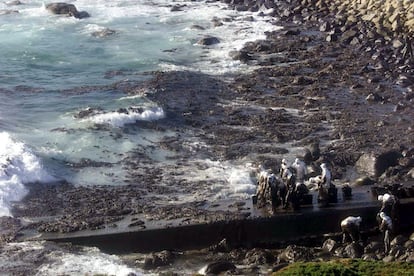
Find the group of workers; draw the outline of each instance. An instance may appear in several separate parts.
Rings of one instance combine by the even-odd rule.
[[[290,166],[286,159],[282,159],[278,176],[271,171],[266,171],[261,168],[259,174],[257,184],[257,191],[255,197],[258,207],[262,207],[270,201],[272,206],[272,211],[275,212],[278,206],[282,205],[284,209],[292,208],[296,211],[302,203],[312,203],[312,198],[310,194],[308,196],[309,190],[305,182],[308,177],[308,171],[305,162],[297,158]],[[312,183],[318,185],[318,201],[322,206],[326,206],[333,201],[332,198],[336,198],[336,187],[331,181],[332,175],[326,163],[322,163],[320,166],[321,170],[320,174],[309,179]]]
[[[396,226],[398,222],[398,205],[399,201],[397,197],[389,193],[387,193],[378,196],[378,199],[381,203],[381,207],[376,217],[378,224],[379,229],[383,235],[384,247],[384,253],[389,253],[390,249],[391,237],[395,231]],[[350,240],[353,242],[357,242],[361,240],[360,229],[360,225],[363,219],[359,216],[355,217],[354,216],[350,216],[342,220],[340,224],[343,236],[342,241],[344,243]]]
[[[310,204],[313,198],[308,194],[309,190],[305,182],[306,181],[317,185],[318,193],[318,201],[322,206],[326,206],[331,202],[336,202],[336,188],[332,181],[332,175],[326,163],[320,164],[320,174],[315,177],[308,178],[308,173],[306,164],[298,158],[289,166],[286,159],[282,159],[280,167],[279,175],[275,175],[272,171],[267,171],[260,167],[257,184],[257,191],[254,197],[255,201],[259,208],[264,206],[270,201],[274,213],[280,205],[285,209],[292,207],[296,211],[306,196],[310,196]],[[383,235],[384,247],[385,254],[389,252],[390,248],[391,237],[395,231],[395,227],[398,221],[398,205],[399,201],[397,197],[390,193],[386,193],[377,197],[381,203],[381,207],[376,216],[378,227]],[[342,231],[342,242],[345,243],[350,240],[353,242],[361,241],[360,228],[363,219],[359,216],[349,216],[340,222],[340,226]]]

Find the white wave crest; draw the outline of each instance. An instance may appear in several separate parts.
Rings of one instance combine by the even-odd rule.
[[[96,248],[83,249],[85,250],[79,254],[75,254],[67,252],[53,252],[48,255],[50,262],[41,266],[36,275],[40,275],[44,276],[51,275],[121,275],[119,276],[128,275],[145,275],[128,267],[116,256],[102,253]]]
[[[1,132],[0,135],[0,216],[10,216],[10,202],[20,200],[25,196],[27,192],[23,184],[25,183],[44,182],[50,182],[56,180],[44,170],[40,160],[24,143],[14,141],[7,132]]]
[[[230,184],[230,186],[232,190],[235,194],[241,194],[250,195],[254,194],[256,190],[256,186],[252,181],[250,171],[243,169],[237,168],[233,168],[230,172],[230,174],[228,180]]]
[[[108,124],[117,127],[122,127],[127,124],[132,124],[138,121],[151,121],[160,119],[165,117],[164,110],[158,106],[153,108],[147,109],[141,112],[137,111],[130,111],[126,113],[122,112],[112,112],[101,114],[96,115],[90,118],[94,123],[99,124]]]
[[[59,275],[76,276],[80,275],[84,276],[89,275],[112,275],[121,276],[134,275],[138,276],[145,275],[154,275],[156,274],[145,273],[141,270],[137,268],[131,268],[127,265],[117,256],[104,253],[95,247],[78,247],[74,251],[66,246],[55,243],[43,241],[27,241],[23,242],[12,242],[3,244],[0,253],[0,275],[15,275],[12,271],[18,271],[20,275],[51,276]],[[42,256],[43,260],[39,267],[39,260],[38,256]]]

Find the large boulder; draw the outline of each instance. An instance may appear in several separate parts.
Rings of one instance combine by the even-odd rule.
[[[103,29],[95,31],[91,34],[94,37],[101,38],[105,38],[113,35],[116,34],[116,31],[108,28],[103,28]]]
[[[158,267],[170,265],[174,260],[175,256],[171,251],[165,250],[160,252],[154,253],[152,253],[151,256],[146,257],[144,261],[144,265],[143,268],[146,269],[154,269]]]
[[[304,261],[308,261],[312,260],[315,254],[312,249],[307,247],[294,245],[290,245],[278,255],[278,259],[283,262],[293,262]]]
[[[345,247],[345,253],[348,257],[353,259],[357,258],[361,258],[364,252],[364,248],[360,245],[357,243],[351,243]]]
[[[232,263],[228,261],[222,260],[223,261],[219,261],[208,264],[208,265],[205,271],[206,274],[212,274],[216,275],[226,271],[234,271],[236,268],[236,266]]]
[[[391,246],[395,246],[400,245],[400,246],[405,244],[406,241],[407,243],[408,238],[406,236],[402,235],[398,235],[390,242]]]
[[[275,259],[275,257],[270,251],[262,249],[254,249],[248,251],[245,256],[244,261],[246,265],[260,265],[274,263]]]
[[[207,46],[216,44],[220,43],[220,41],[217,37],[209,36],[205,36],[205,37],[198,40],[197,44]]]
[[[61,2],[56,2],[58,3],[51,3],[46,5],[46,9],[52,13],[55,14],[63,15],[72,16],[79,19],[90,17],[89,13],[85,11],[78,11],[75,5]]]
[[[364,254],[372,254],[377,255],[383,252],[384,250],[384,243],[382,242],[376,241],[372,241],[366,246],[365,246],[364,250]]]
[[[325,240],[322,246],[322,249],[327,252],[332,253],[339,247],[339,245],[335,240],[331,239],[326,239],[328,240]]]
[[[398,165],[398,159],[402,156],[400,152],[392,150],[387,152],[376,154],[378,153],[366,153],[360,156],[356,163],[356,168],[360,173],[364,173],[372,177],[379,177],[383,173],[390,167]]]

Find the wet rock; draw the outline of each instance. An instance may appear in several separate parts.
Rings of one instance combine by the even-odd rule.
[[[396,82],[396,84],[401,86],[402,87],[408,87],[412,85],[414,81],[412,76],[405,74],[400,74],[397,79]]]
[[[410,170],[407,174],[408,177],[414,179],[414,168]]]
[[[310,151],[311,156],[311,160],[314,161],[318,160],[320,157],[321,152],[319,144],[319,142],[316,142],[312,143],[309,149]]]
[[[368,174],[369,176],[376,177],[380,176],[384,172],[390,167],[398,164],[398,160],[401,156],[401,153],[397,151],[392,150],[381,153],[365,153],[360,156],[356,163],[356,168],[359,172]]]
[[[384,245],[383,242],[376,241],[372,241],[366,246],[365,246],[364,250],[364,254],[374,254],[376,255],[382,253],[384,249]]]
[[[370,93],[366,98],[367,101],[370,102],[379,102],[383,100],[383,98],[377,93]]]
[[[325,240],[322,246],[322,249],[327,252],[332,253],[339,247],[339,245],[335,240],[331,239],[327,239],[326,242]]]
[[[325,21],[326,22],[321,23],[319,29],[322,32],[326,32],[330,30],[331,26],[329,22]]]
[[[108,28],[104,28],[104,29],[97,31],[93,32],[91,35],[94,37],[101,38],[105,38],[113,35],[116,34],[116,31]]]
[[[203,38],[201,38],[201,39],[197,41],[197,44],[201,45],[208,46],[220,43],[220,40],[216,37],[211,36],[207,36]]]
[[[245,63],[250,60],[252,60],[252,56],[246,51],[231,51],[229,54],[230,57],[234,60],[240,60],[240,61]]]
[[[187,5],[173,5],[175,6],[171,7],[170,11],[172,12],[183,11],[183,8]]]
[[[289,245],[283,252],[279,254],[278,259],[281,261],[289,262],[306,261],[312,260],[313,256],[313,253],[311,248],[309,248],[301,246],[293,245]]]
[[[74,118],[79,119],[83,119],[99,113],[103,110],[99,108],[86,107],[88,108],[82,110],[78,112],[74,115]]]
[[[325,40],[328,42],[334,42],[338,41],[338,35],[336,34],[329,34],[327,35]]]
[[[409,263],[413,264],[414,262],[414,251],[409,251],[411,252],[407,252],[407,256],[405,260],[408,264]]]
[[[404,247],[408,250],[410,250],[414,249],[414,241],[412,240],[408,240],[404,243]]]
[[[353,259],[356,258],[361,258],[364,252],[364,248],[358,243],[352,242],[354,243],[351,243],[345,247],[345,253],[348,257]]]
[[[88,12],[84,11],[79,11],[78,13],[70,15],[78,19],[82,19],[90,17],[90,14]]]
[[[146,258],[145,257],[143,268],[147,270],[152,269],[154,269],[158,267],[166,266],[172,263],[173,263],[175,256],[171,251],[165,250],[160,252],[151,254],[152,255]]]
[[[366,186],[375,184],[375,180],[367,176],[363,176],[365,177],[361,177],[357,179],[356,179],[353,185],[356,186]]]
[[[224,25],[224,23],[222,22],[223,21],[217,18],[213,18],[212,23],[213,23],[213,27],[219,27]]]
[[[305,76],[298,76],[300,77],[295,77],[293,81],[292,80],[292,84],[297,85],[308,85],[313,84],[316,80],[312,78]]]
[[[235,10],[241,12],[250,10],[249,9],[249,7],[245,5],[237,5],[235,8]]]
[[[74,14],[78,12],[76,7],[74,6],[76,5],[65,3],[51,3],[46,5],[46,9],[54,14],[64,14],[69,15],[67,14],[72,13]]]
[[[288,30],[284,32],[284,35],[287,36],[295,36],[300,34],[302,32],[298,29],[290,29],[292,30]]]
[[[248,251],[247,254],[246,253],[244,262],[249,265],[260,265],[273,263],[275,261],[275,257],[270,251],[261,249],[255,249]]]
[[[378,261],[379,259],[377,255],[372,253],[367,253],[369,254],[363,254],[361,258],[362,259],[365,261]]]
[[[395,261],[395,257],[391,255],[389,255],[385,256],[382,260],[383,262],[387,263]]]
[[[232,248],[226,238],[225,238],[218,243],[219,244],[214,245],[209,248],[210,251],[219,252],[229,252]]]
[[[335,249],[334,254],[334,256],[342,258],[348,257],[346,255],[345,249],[345,246],[339,246],[339,247]]]
[[[404,246],[400,245],[395,245],[397,246],[392,246],[388,254],[396,259],[397,259],[405,255],[406,249]]]
[[[51,3],[46,5],[46,9],[52,13],[55,14],[63,15],[72,16],[79,19],[90,17],[89,13],[85,11],[78,11],[75,5],[66,3]]]
[[[406,236],[402,235],[399,235],[397,236],[392,240],[390,244],[391,246],[395,246],[400,245],[400,246],[404,245],[404,243],[408,241],[408,238]]]
[[[2,244],[1,243],[14,241],[18,233],[18,231],[22,226],[20,220],[16,218],[5,216],[1,216],[0,219],[0,249]]]
[[[205,30],[205,27],[195,24],[191,26],[191,29],[198,30]]]
[[[347,184],[345,185],[341,188],[343,197],[345,199],[351,199],[352,197],[352,187],[351,189],[350,185]]]
[[[141,220],[137,220],[128,225],[128,227],[141,227],[139,228],[144,229],[146,228],[145,226],[145,222]]]
[[[340,41],[345,44],[350,44],[350,43],[358,34],[359,33],[355,30],[349,30],[345,32],[341,35]]]
[[[206,269],[205,272],[207,274],[212,274],[216,275],[227,271],[233,271],[237,268],[236,267],[232,262],[226,261],[222,260],[224,261],[219,261],[208,264]]]

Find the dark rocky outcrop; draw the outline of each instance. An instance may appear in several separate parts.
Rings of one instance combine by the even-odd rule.
[[[354,242],[349,244],[345,247],[345,253],[347,257],[355,259],[355,258],[359,258],[363,255],[364,249],[359,243]]]
[[[144,260],[144,264],[143,268],[146,269],[153,269],[162,266],[166,266],[170,264],[174,261],[175,256],[174,255],[171,251],[165,250],[160,252],[151,254],[152,255],[148,257]]]
[[[327,239],[326,242],[325,240],[322,246],[322,249],[327,252],[332,253],[339,247],[339,245],[335,240],[331,239]]]
[[[205,272],[207,275],[210,274],[216,275],[226,271],[233,271],[237,268],[236,267],[232,262],[226,261],[222,260],[224,261],[219,261],[208,264],[207,268],[206,268]]]
[[[75,5],[61,2],[57,2],[59,3],[51,3],[46,5],[46,9],[50,11],[51,13],[56,14],[63,15],[72,16],[78,19],[82,19],[85,18],[90,17],[89,13],[85,11],[78,11]]]
[[[314,255],[314,251],[312,248],[301,246],[294,245],[290,245],[284,249],[284,251],[279,254],[278,258],[280,261],[289,262],[308,261],[312,260],[312,259]]]
[[[360,157],[356,163],[356,168],[361,172],[363,172],[373,177],[379,177],[383,173],[390,167],[398,164],[398,160],[401,156],[401,153],[397,151],[389,151],[378,154],[372,153],[368,153],[364,154]]]
[[[198,40],[197,44],[207,46],[216,44],[220,43],[220,40],[216,37],[211,36],[207,36],[203,38],[202,38],[199,40]]]
[[[116,31],[108,28],[104,28],[104,29],[96,31],[91,34],[93,37],[102,38],[104,38],[115,35],[116,33]]]

